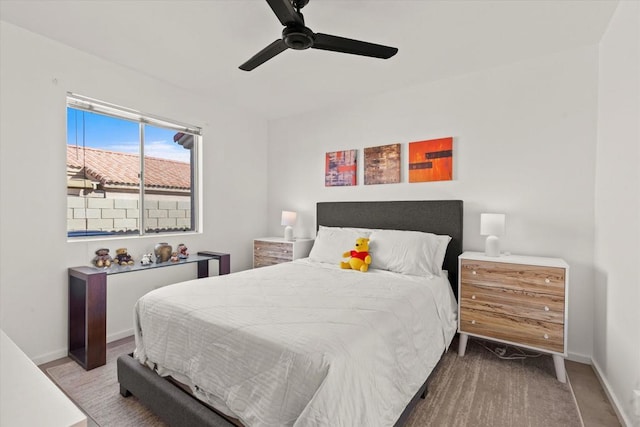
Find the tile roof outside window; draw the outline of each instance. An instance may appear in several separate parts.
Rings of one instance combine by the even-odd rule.
[[[86,178],[98,181],[106,188],[112,186],[139,187],[139,181],[140,159],[138,155],[90,148],[85,148],[67,145],[67,166],[68,170],[80,172],[85,168]],[[145,189],[191,191],[191,167],[190,163],[145,156]]]

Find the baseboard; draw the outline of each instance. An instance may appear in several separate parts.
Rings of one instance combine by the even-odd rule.
[[[567,359],[571,361],[585,364],[592,365],[592,360],[590,356],[576,353],[568,353],[567,358]]]
[[[108,343],[132,336],[134,335],[134,331],[133,328],[132,328],[111,334],[106,337],[106,342]]]
[[[595,374],[603,388],[619,420],[623,427],[633,427],[632,421],[626,414],[622,409],[622,406],[616,396],[609,384],[602,370],[599,365],[595,360],[591,360],[591,363],[594,369]]]
[[[35,357],[31,359],[37,366],[60,359],[65,357],[69,354],[67,348],[63,348],[58,350],[41,355]]]
[[[37,356],[31,359],[37,366],[47,363],[63,358],[68,356],[68,348],[63,348],[41,355]],[[109,335],[106,339],[107,343],[108,343],[132,336],[134,332],[133,328],[132,328]]]
[[[583,419],[579,404],[576,398],[575,394],[569,375],[567,375],[567,384],[570,389],[574,404],[577,409],[580,421],[581,427],[585,427],[584,419]]]

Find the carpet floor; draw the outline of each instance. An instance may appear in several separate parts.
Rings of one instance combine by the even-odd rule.
[[[444,356],[431,381],[427,398],[419,402],[406,423],[407,427],[433,426],[438,427],[513,427],[579,427],[583,425],[570,385],[560,383],[556,380],[552,357],[548,356],[518,360],[501,360],[478,342],[470,338],[465,356],[461,358],[456,354],[457,344],[455,340],[450,349]],[[106,365],[87,372],[73,361],[48,368],[47,373],[68,396],[80,406],[97,425],[102,427],[151,426],[165,426],[163,422],[147,409],[134,397],[124,398],[120,396],[116,373],[116,360],[119,355],[132,352],[134,347],[133,340],[126,340],[108,349]]]

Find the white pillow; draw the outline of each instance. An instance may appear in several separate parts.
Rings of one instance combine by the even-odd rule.
[[[389,230],[376,230],[371,234],[369,248],[372,259],[371,268],[386,270],[399,273],[420,276],[440,276],[442,272],[442,266],[447,246],[452,237],[415,231]]]
[[[343,261],[342,254],[353,249],[357,238],[368,238],[371,234],[373,230],[365,229],[333,227],[320,226],[312,248],[308,257],[312,261],[328,263],[339,265],[340,261]]]

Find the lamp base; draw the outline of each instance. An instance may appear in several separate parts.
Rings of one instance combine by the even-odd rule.
[[[497,236],[491,235],[486,238],[485,247],[485,254],[486,256],[495,257],[499,257],[500,255],[499,240]]]
[[[290,226],[286,226],[284,232],[284,239],[288,241],[292,241],[294,240],[293,233],[293,228]]]

